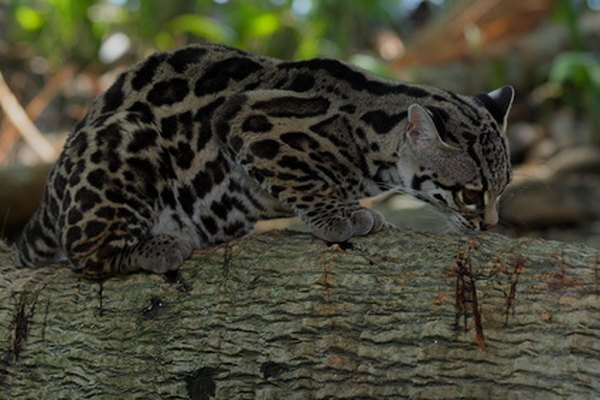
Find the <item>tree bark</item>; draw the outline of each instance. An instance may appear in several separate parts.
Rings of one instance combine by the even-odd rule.
[[[11,250],[0,255],[0,393],[2,398],[278,399],[377,398],[590,398],[600,395],[600,256],[598,250],[557,242],[486,235],[468,238],[389,230],[352,241],[352,246],[328,245],[305,234],[275,232],[196,252],[175,277],[136,274],[97,282],[85,281],[62,266],[33,269],[16,269]]]

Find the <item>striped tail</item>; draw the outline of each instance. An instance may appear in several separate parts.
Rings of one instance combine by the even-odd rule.
[[[29,267],[43,266],[43,265],[56,260],[59,253],[59,246],[55,234],[55,227],[58,223],[51,218],[47,209],[46,202],[43,202],[26,225],[23,231],[18,244],[20,266]]]

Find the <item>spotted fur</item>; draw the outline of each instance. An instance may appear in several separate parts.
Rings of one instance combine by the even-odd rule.
[[[92,277],[145,270],[159,273],[177,268],[193,249],[224,242],[250,233],[257,220],[296,215],[308,224],[315,236],[330,241],[341,241],[381,229],[385,224],[379,212],[361,207],[357,200],[391,190],[404,191],[432,204],[449,214],[458,226],[469,229],[487,229],[497,222],[495,203],[511,176],[505,130],[507,114],[514,95],[511,87],[472,97],[459,95],[440,89],[384,80],[340,61],[324,59],[290,62],[252,55],[235,49],[212,45],[187,47],[168,53],[158,53],[121,75],[75,127],[51,173],[41,206],[28,224],[19,245],[21,261],[24,266],[39,265],[65,255],[75,270]]]

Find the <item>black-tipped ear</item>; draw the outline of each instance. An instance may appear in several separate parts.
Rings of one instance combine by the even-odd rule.
[[[435,124],[429,111],[425,108],[418,104],[412,104],[408,110],[408,117],[407,134],[410,140],[415,143],[435,142],[438,136],[438,133]]]
[[[504,126],[506,122],[507,116],[515,96],[515,92],[513,87],[507,85],[488,93],[484,93],[474,96],[491,114],[496,121],[502,126]]]
[[[441,137],[434,121],[432,112],[425,107],[418,104],[412,104],[408,110],[407,136],[410,142],[420,148],[427,147],[432,149],[441,147],[448,149],[456,149],[456,148],[444,142]]]

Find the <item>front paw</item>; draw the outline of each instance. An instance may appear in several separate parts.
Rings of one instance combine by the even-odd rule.
[[[353,227],[350,219],[341,217],[333,217],[316,226],[313,227],[312,234],[318,238],[330,242],[337,242],[335,243],[345,242],[353,236]]]
[[[379,212],[370,208],[361,208],[361,209],[354,211],[350,217],[352,224],[353,236],[361,236],[373,232],[377,232],[387,227],[391,227],[391,224],[387,222]]]
[[[353,212],[350,217],[353,230],[353,236],[361,236],[372,232],[376,232],[382,229],[386,224],[386,223],[383,217],[378,211],[368,208],[362,208]]]
[[[359,208],[346,213],[344,217],[336,215],[320,219],[317,223],[312,224],[313,228],[312,231],[313,235],[321,239],[331,242],[344,242],[354,236],[361,236],[381,230],[389,225],[378,211],[367,208]]]
[[[155,273],[164,273],[178,269],[183,262],[192,255],[193,246],[188,242],[172,236],[166,235],[158,235],[149,238],[137,246],[132,253],[130,257],[130,262],[140,269]]]

